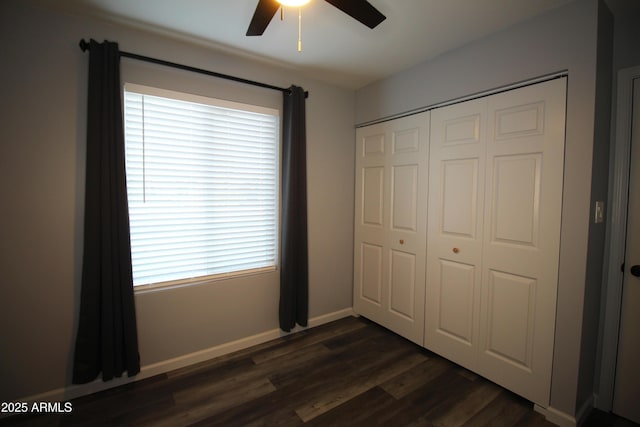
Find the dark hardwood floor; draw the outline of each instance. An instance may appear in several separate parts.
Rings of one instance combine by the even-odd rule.
[[[526,427],[551,426],[541,415],[533,411],[532,404],[492,383],[362,318],[346,318],[338,321],[205,362],[72,401],[73,413],[63,415],[29,415],[0,420],[0,425],[23,426],[59,425],[64,426],[106,425],[165,426],[199,425],[208,426],[518,426]],[[601,412],[590,426],[616,425],[621,427],[634,424],[606,424],[615,419]]]

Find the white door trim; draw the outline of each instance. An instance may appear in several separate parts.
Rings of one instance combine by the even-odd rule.
[[[608,412],[612,409],[622,294],[623,273],[620,268],[625,258],[625,250],[629,181],[631,137],[633,93],[633,81],[640,78],[640,66],[619,70],[617,82],[617,101],[615,117],[615,139],[610,152],[609,219],[607,223],[605,261],[606,268],[602,296],[599,346],[601,350],[600,377],[599,388],[596,392],[595,407]]]

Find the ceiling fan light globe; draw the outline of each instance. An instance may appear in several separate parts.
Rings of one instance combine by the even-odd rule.
[[[277,0],[281,5],[285,6],[296,7],[300,7],[305,5],[311,1],[309,0]]]

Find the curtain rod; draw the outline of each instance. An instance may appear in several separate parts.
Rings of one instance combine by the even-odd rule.
[[[273,90],[280,91],[284,93],[290,94],[291,90],[287,88],[283,88],[276,86],[229,75],[211,71],[163,60],[127,52],[119,51],[120,56],[174,68],[206,75],[229,80]],[[90,49],[90,44],[82,38],[79,43],[80,49],[84,52]],[[308,92],[305,90],[305,98],[308,98]]]

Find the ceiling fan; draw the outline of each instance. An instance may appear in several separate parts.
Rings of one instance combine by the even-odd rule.
[[[373,29],[379,24],[387,18],[381,13],[366,0],[324,0],[368,27]],[[246,33],[247,36],[259,36],[263,34],[276,12],[281,7],[283,2],[276,0],[259,0],[252,19]]]

